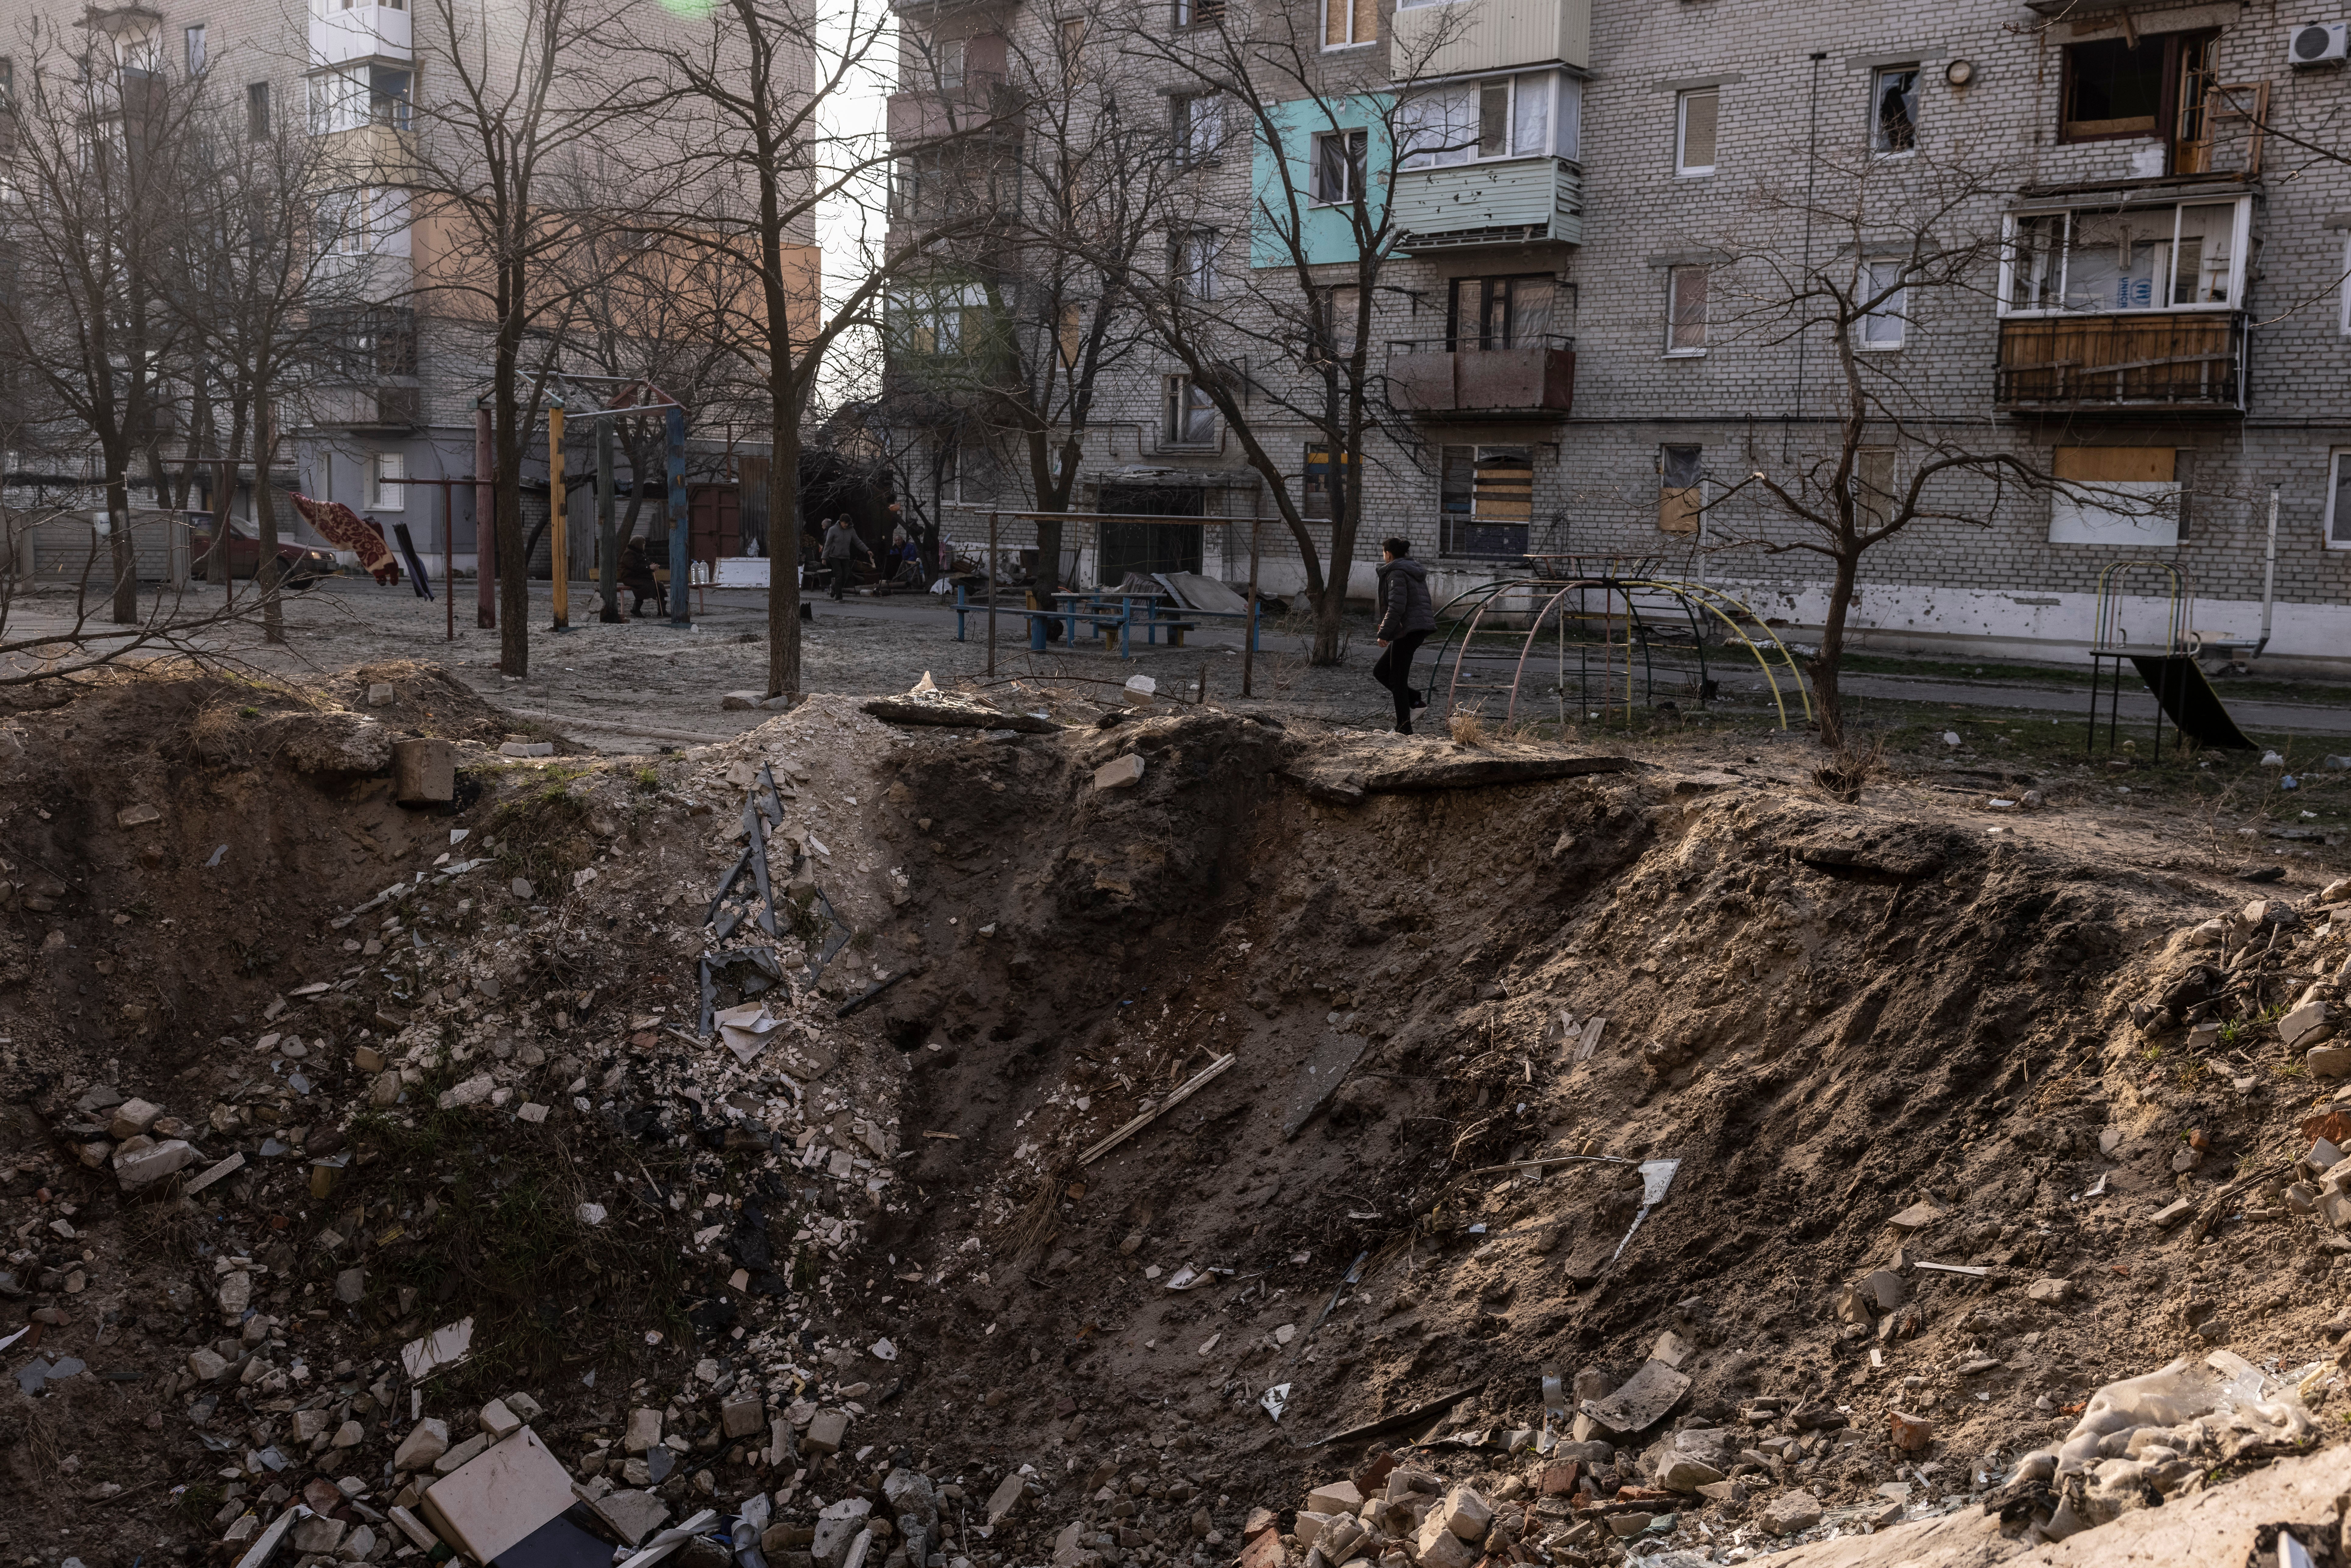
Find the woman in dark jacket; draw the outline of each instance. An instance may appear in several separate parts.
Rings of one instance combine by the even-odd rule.
[[[1436,627],[1433,603],[1422,565],[1409,557],[1409,541],[1400,537],[1384,540],[1383,564],[1378,568],[1380,618],[1374,635],[1384,651],[1374,666],[1373,676],[1394,695],[1396,734],[1413,734],[1412,711],[1426,705],[1423,697],[1410,685],[1410,664],[1420,644]]]

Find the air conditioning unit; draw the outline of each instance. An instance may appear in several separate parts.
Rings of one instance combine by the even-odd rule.
[[[2351,25],[2341,23],[2312,23],[2295,28],[2289,38],[2288,62],[2291,67],[2303,67],[2344,61],[2351,52]]]

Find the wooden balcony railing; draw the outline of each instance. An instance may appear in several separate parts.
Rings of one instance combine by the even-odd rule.
[[[2025,413],[2137,408],[2243,413],[2245,326],[2241,313],[2152,313],[2018,318],[2002,319],[1994,404],[2003,411]]]

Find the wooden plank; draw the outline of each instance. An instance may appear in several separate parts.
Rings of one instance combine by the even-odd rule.
[[[1176,1089],[1157,1107],[1135,1117],[1081,1155],[1079,1161],[1081,1166],[1091,1164],[1165,1113],[1231,1066],[1237,1059],[1237,1053],[1228,1053]]]

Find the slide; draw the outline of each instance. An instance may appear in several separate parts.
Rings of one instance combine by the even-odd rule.
[[[2165,655],[2131,655],[2132,663],[2179,731],[2199,745],[2231,750],[2254,749],[2254,743],[2248,739],[2227,712],[2214,688],[2192,656],[2182,653]]]

